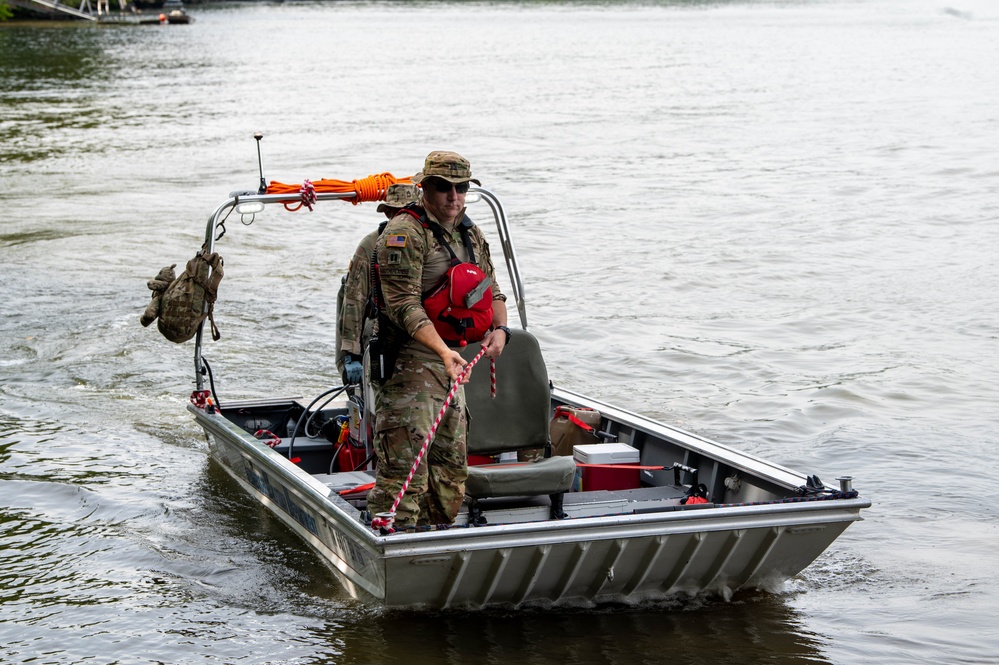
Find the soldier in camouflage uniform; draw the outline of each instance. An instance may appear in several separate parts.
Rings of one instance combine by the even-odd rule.
[[[394,184],[387,188],[385,202],[378,206],[377,211],[384,214],[386,218],[376,229],[364,237],[358,245],[342,283],[339,297],[338,316],[336,336],[336,365],[345,383],[359,384],[363,375],[362,360],[365,345],[371,331],[365,332],[365,312],[370,291],[370,264],[377,238],[387,223],[403,207],[419,200],[419,189],[416,185]]]
[[[375,452],[378,460],[376,485],[368,494],[368,509],[375,514],[388,511],[397,496],[450,389],[467,362],[441,338],[423,307],[422,294],[438,283],[450,267],[450,254],[417,219],[403,211],[392,219],[376,243],[385,313],[403,339],[391,377],[376,389]],[[452,523],[462,504],[467,473],[467,418],[463,389],[458,390],[394,517],[396,529],[417,525]],[[465,196],[469,182],[480,183],[472,178],[468,161],[456,153],[435,151],[426,158],[424,169],[412,178],[423,187],[423,204],[429,224],[439,224],[448,243],[461,261],[469,260],[457,226],[465,217]],[[499,289],[486,241],[479,228],[472,225],[469,234],[479,268],[493,280],[493,327],[481,341],[488,357],[499,357],[508,339],[506,299]]]

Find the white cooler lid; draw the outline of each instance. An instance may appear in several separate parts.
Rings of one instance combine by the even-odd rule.
[[[577,445],[573,447],[573,457],[578,462],[586,464],[637,464],[640,460],[640,455],[637,449],[627,444],[621,443],[604,443],[602,444],[593,444]]]

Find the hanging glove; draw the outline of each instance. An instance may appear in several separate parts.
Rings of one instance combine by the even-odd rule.
[[[140,318],[141,325],[145,327],[149,326],[159,315],[161,299],[164,292],[176,277],[174,269],[176,264],[162,268],[154,279],[147,282],[147,286],[152,292],[151,300],[146,309]]]
[[[355,356],[348,354],[345,359],[344,368],[344,374],[347,383],[355,385],[360,384],[363,376],[363,366],[360,360]]]

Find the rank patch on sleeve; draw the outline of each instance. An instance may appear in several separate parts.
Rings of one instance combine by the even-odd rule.
[[[390,265],[397,265],[401,263],[401,253],[397,251],[389,251],[387,257],[387,263]]]
[[[407,236],[404,234],[398,234],[394,235],[389,235],[386,239],[386,247],[405,248],[407,243]]]

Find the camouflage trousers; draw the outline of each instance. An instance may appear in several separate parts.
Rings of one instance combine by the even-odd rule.
[[[392,377],[378,388],[376,395],[375,437],[374,446],[377,459],[376,484],[367,497],[367,508],[373,514],[388,511],[400,491],[450,389],[450,380],[440,359],[433,353],[412,346],[418,343],[411,341],[400,351]],[[467,470],[467,451],[466,444],[467,422],[463,387],[456,394],[441,420],[433,440],[396,511],[395,524],[397,528],[419,525],[452,523],[462,504]]]

